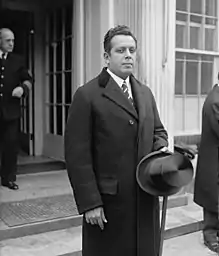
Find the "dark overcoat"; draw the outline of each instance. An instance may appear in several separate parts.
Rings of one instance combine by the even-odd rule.
[[[12,92],[16,87],[21,86],[24,90],[23,97],[27,96],[29,90],[27,86],[23,82],[27,80],[31,82],[32,79],[25,66],[24,59],[20,55],[9,53],[6,60],[0,59],[0,113],[1,117],[5,120],[12,120],[20,118],[21,113],[20,98],[12,96]]]
[[[218,85],[215,85],[208,95],[204,103],[202,111],[202,129],[200,146],[198,154],[197,168],[196,173],[194,195],[194,201],[201,206],[212,212],[218,212],[218,195],[219,181],[218,177],[219,173],[219,153],[218,149],[219,145],[219,89]]]
[[[117,84],[104,68],[100,75],[77,90],[74,96],[69,112],[65,135],[65,155],[68,174],[74,193],[78,209],[81,214],[96,207],[103,206],[108,222],[102,232],[99,226],[88,225],[83,219],[83,237],[82,248],[83,256],[153,256],[157,256],[159,244],[159,204],[158,199],[140,190],[136,181],[136,167],[141,158],[151,152],[167,145],[167,134],[160,120],[154,98],[149,88],[139,82],[132,75],[130,79],[136,110],[132,106]]]

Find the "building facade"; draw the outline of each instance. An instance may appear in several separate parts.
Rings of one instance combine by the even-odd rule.
[[[26,56],[27,64],[34,78],[34,83],[30,97],[23,104],[23,116],[21,121],[22,139],[29,155],[44,155],[60,159],[63,159],[63,137],[68,110],[74,93],[78,87],[98,74],[104,65],[103,56],[103,36],[109,28],[118,24],[125,24],[131,27],[138,40],[139,51],[136,72],[137,78],[151,88],[155,96],[162,121],[167,129],[170,137],[170,144],[173,145],[175,136],[191,136],[201,134],[201,109],[207,93],[217,81],[217,75],[219,68],[219,59],[218,20],[219,8],[218,0],[64,0],[60,1],[44,0],[1,0],[0,27],[9,27],[15,32],[16,40],[16,51]]]

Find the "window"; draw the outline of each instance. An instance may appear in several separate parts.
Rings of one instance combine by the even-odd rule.
[[[47,26],[47,42],[46,46],[47,52],[47,70],[46,74],[47,80],[47,86],[46,105],[48,118],[45,120],[48,120],[47,129],[47,133],[58,135],[63,135],[68,113],[68,109],[71,103],[72,97],[71,98],[72,92],[72,37],[73,39],[72,30],[72,23],[73,19],[72,14],[72,4],[71,4],[53,11],[48,15]]]
[[[218,25],[217,0],[176,0],[176,42],[175,79],[175,135],[196,133],[200,133],[201,129],[201,114],[202,106],[207,94],[212,87],[214,80],[214,66],[218,59]]]
[[[185,95],[183,96],[191,95],[198,96],[202,95],[206,95],[212,87],[212,83],[213,65],[214,60],[213,56],[202,55],[198,54],[176,53],[176,60],[175,67],[176,65],[175,78],[175,95]]]
[[[211,51],[217,51],[218,47],[217,46],[217,18],[216,7],[217,0],[177,0],[176,3],[177,10],[176,11],[176,48],[195,49]]]

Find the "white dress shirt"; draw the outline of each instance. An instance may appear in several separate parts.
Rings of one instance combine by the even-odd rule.
[[[116,75],[107,68],[107,71],[115,81],[121,89],[122,91],[122,85],[124,81],[124,80]],[[132,91],[130,81],[130,77],[128,76],[125,81],[126,81],[126,84],[128,88],[128,92],[132,99],[133,99]]]

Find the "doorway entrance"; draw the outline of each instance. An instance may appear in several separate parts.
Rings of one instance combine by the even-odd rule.
[[[4,9],[0,11],[0,27],[10,28],[15,34],[15,45],[14,52],[21,55],[25,58],[26,65],[34,80],[34,44],[33,13],[22,11]],[[20,120],[20,148],[23,153],[30,155],[34,155],[34,107],[34,83],[30,92],[29,97],[21,100],[22,112],[22,116]]]

